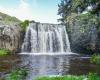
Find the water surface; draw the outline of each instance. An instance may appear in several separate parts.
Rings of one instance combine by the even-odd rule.
[[[25,66],[26,67],[29,69],[29,73],[26,80],[31,80],[36,77],[41,76],[45,76],[50,75],[48,76],[61,75],[66,75],[71,74],[76,75],[80,75],[84,74],[84,75],[89,73],[90,72],[98,72],[100,75],[100,65],[91,64],[90,61],[90,57],[88,56],[71,55],[30,55],[26,54],[28,55],[16,55],[16,56],[14,55],[2,57],[0,57],[0,77],[3,76],[4,76],[9,73],[12,69],[14,69]]]

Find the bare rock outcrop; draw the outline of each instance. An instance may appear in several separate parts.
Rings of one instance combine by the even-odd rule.
[[[21,27],[18,25],[0,25],[0,48],[4,48],[9,50],[14,53],[16,52],[20,52],[21,47],[22,43],[22,41],[23,37],[21,36],[23,36]]]

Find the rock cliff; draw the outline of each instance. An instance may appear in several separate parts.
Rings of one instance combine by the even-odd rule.
[[[0,48],[4,48],[9,50],[13,52],[19,52],[21,48],[22,38],[22,30],[20,26],[16,25],[0,25]]]
[[[67,25],[67,29],[70,31],[68,31],[70,39],[71,44],[71,48],[73,52],[80,53],[87,53],[85,54],[90,53],[98,52],[96,53],[100,52],[100,27],[99,29],[100,25],[99,24],[100,22],[97,17],[91,16],[93,15],[85,14],[87,15],[82,15],[78,17],[78,16],[74,18],[71,24]]]

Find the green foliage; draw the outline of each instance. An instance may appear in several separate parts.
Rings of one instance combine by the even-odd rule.
[[[98,33],[100,29],[98,25],[100,24],[100,19],[98,17],[91,14],[90,13],[82,14],[78,16],[76,15],[78,14],[72,13],[71,15],[67,17],[67,21],[66,19],[67,24],[69,24],[67,27],[67,32],[73,32],[73,28],[70,28],[74,26],[73,22],[77,23],[80,27],[79,29],[80,33],[88,33],[90,30],[92,26],[96,26],[95,27],[98,31]]]
[[[89,73],[88,78],[87,76],[88,80],[100,80],[100,76],[96,76],[98,75],[95,73]]]
[[[71,75],[67,76],[62,76],[50,77],[40,77],[35,80],[83,80],[84,78],[84,76],[74,76]]]
[[[57,6],[59,7],[58,12],[58,16],[59,14],[62,18],[60,19],[64,22],[68,16],[70,16],[71,13],[75,13],[78,14],[78,12],[82,13],[84,11],[90,11],[91,14],[98,14],[100,10],[100,1],[98,0],[61,0],[61,3]],[[93,7],[94,7],[95,4],[95,8],[90,9],[92,10],[87,10],[87,8],[90,4],[92,8]]]
[[[26,69],[17,69],[19,70],[12,71],[12,72],[8,77],[7,75],[6,80],[24,80],[25,78],[28,74],[28,70]]]
[[[83,0],[72,0],[72,12],[76,12],[77,14],[78,10],[77,12],[79,6],[80,10],[81,8],[82,10],[83,11],[87,5],[87,3]]]
[[[78,17],[77,15],[77,19],[81,20],[82,21],[86,21],[93,22],[95,24],[99,24],[100,23],[100,19],[96,16],[88,12],[89,13],[79,15]],[[89,19],[89,20],[88,21],[88,19]]]
[[[95,54],[93,56],[92,54],[91,60],[90,58],[91,63],[100,64],[100,55],[98,54],[99,55]]]
[[[90,74],[86,76],[88,77],[84,76],[76,76],[70,75],[66,76],[62,76],[50,77],[39,77],[34,80],[100,80],[100,76],[96,76],[98,75],[95,73],[88,73]]]
[[[79,23],[80,27],[81,26],[79,30],[81,33],[88,33],[90,30],[92,26],[96,26],[95,27],[98,31],[99,26],[98,26],[100,23],[100,19],[96,16],[93,15],[89,13],[85,13],[87,14],[82,14],[76,17],[74,20]]]
[[[67,2],[67,0],[61,0],[61,2],[62,3],[58,4],[59,9],[58,7],[58,16],[59,14],[62,18],[58,20],[61,20],[63,23],[64,21],[66,18],[66,17],[70,15],[71,11],[71,6],[72,2],[71,4],[70,0]]]
[[[67,25],[67,31],[68,33],[72,32],[73,21],[74,21],[77,16],[77,14],[75,13],[71,13],[70,16],[69,15],[66,19]]]
[[[0,49],[0,56],[7,55],[11,53],[9,50],[5,49]]]
[[[26,30],[29,24],[29,20],[26,20],[20,24],[23,30],[23,31],[27,31]]]

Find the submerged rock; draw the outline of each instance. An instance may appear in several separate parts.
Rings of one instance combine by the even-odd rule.
[[[14,52],[19,52],[21,48],[22,40],[23,36],[22,38],[22,30],[20,26],[18,25],[0,25],[0,48],[4,48],[10,50],[10,51],[16,53]]]

